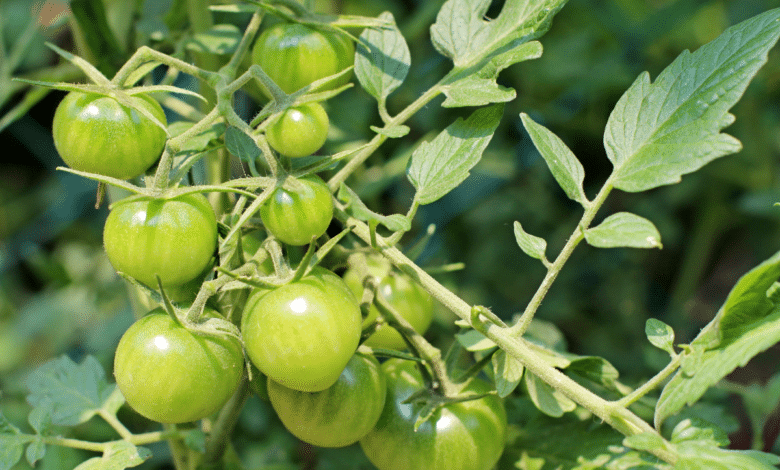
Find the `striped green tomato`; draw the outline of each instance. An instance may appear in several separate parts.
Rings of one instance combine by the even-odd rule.
[[[264,225],[268,232],[285,244],[298,246],[308,244],[314,238],[318,237],[324,233],[328,227],[333,216],[333,205],[332,196],[328,187],[316,174],[297,179],[289,179],[285,186],[276,189],[270,199],[260,208],[260,215]]]

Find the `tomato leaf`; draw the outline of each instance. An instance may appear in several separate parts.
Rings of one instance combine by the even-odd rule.
[[[456,334],[455,338],[467,351],[474,352],[482,351],[494,348],[497,345],[478,331],[473,329],[469,329],[464,332]]]
[[[146,460],[151,457],[151,452],[142,447],[137,447],[126,441],[116,441],[111,443],[105,451],[102,457],[97,457],[87,460],[78,466],[73,470],[121,470],[138,466]]]
[[[410,132],[410,127],[403,125],[398,125],[387,128],[382,128],[375,126],[370,126],[371,130],[379,134],[385,135],[390,138],[398,138],[403,137]]]
[[[413,153],[407,166],[407,177],[417,191],[416,198],[421,205],[429,204],[439,199],[456,187],[468,177],[471,170],[480,160],[497,127],[503,113],[503,105],[493,105],[488,107],[478,109],[466,120],[459,118],[431,141],[422,143]]]
[[[556,390],[527,370],[524,375],[524,384],[528,394],[535,406],[543,413],[552,417],[561,417],[567,412],[573,411],[576,407],[576,403]]]
[[[739,151],[742,145],[736,138],[719,132],[734,121],[734,116],[727,112],[741,97],[753,76],[766,61],[768,52],[780,37],[780,9],[775,9],[756,16],[728,29],[714,40],[692,53],[685,51],[651,83],[648,72],[642,73],[620,99],[609,117],[605,133],[604,142],[608,157],[614,166],[611,182],[615,187],[632,193],[679,182],[682,175],[695,171],[714,159]]]
[[[518,221],[514,221],[514,233],[517,244],[522,249],[524,253],[533,258],[541,260],[546,265],[550,264],[545,255],[547,245],[547,241],[542,238],[531,235],[524,231],[521,225]]]
[[[661,248],[660,234],[652,222],[646,219],[631,213],[621,212],[608,217],[598,226],[586,230],[584,235],[587,242],[592,246],[602,248],[626,247],[641,248]]]
[[[253,162],[261,155],[261,151],[252,137],[233,126],[229,126],[225,132],[225,145],[229,152],[243,161],[248,162]]]
[[[9,470],[14,467],[21,458],[24,451],[24,446],[29,440],[21,433],[19,429],[12,425],[1,412],[0,415],[0,470]]]
[[[228,55],[235,52],[242,37],[242,33],[237,26],[230,24],[217,24],[207,31],[195,34],[191,40],[187,42],[185,47],[189,50],[199,53],[208,53],[218,55]]]
[[[715,317],[686,348],[680,370],[676,373],[663,389],[657,405],[654,419],[657,426],[684,406],[696,402],[707,389],[738,367],[746,364],[751,358],[780,341],[780,308],[769,299],[768,292],[780,275],[780,251],[742,277],[729,294],[725,302]]]
[[[490,0],[448,0],[438,12],[436,23],[431,28],[431,39],[436,49],[442,54],[452,59],[456,68],[463,69],[485,62],[511,48],[540,36],[549,29],[552,19],[567,1],[563,0],[547,0],[531,2],[524,0],[507,0],[498,16],[490,22],[484,19],[491,2]]]
[[[647,320],[645,328],[645,332],[648,339],[652,345],[667,352],[671,355],[675,355],[674,345],[673,345],[675,336],[674,332],[670,326],[659,320],[652,318]]]
[[[546,162],[553,176],[569,198],[585,206],[589,202],[583,190],[584,168],[575,155],[561,139],[545,127],[535,122],[525,113],[521,113],[520,117],[535,146]]]
[[[381,215],[368,209],[359,197],[348,187],[343,182],[339,189],[338,195],[338,199],[346,205],[346,212],[360,220],[368,222],[373,222],[384,225],[388,229],[392,231],[409,231],[411,228],[411,222],[408,217],[400,214],[395,214],[388,216]]]
[[[44,457],[46,452],[46,446],[42,439],[39,437],[27,446],[25,453],[25,457],[30,466],[34,467],[37,461],[38,461]]]
[[[382,104],[390,94],[402,84],[408,73],[411,61],[410,51],[405,39],[398,29],[392,14],[384,11],[379,17],[392,25],[376,29],[368,28],[361,35],[357,47],[354,72],[362,87]]]
[[[94,357],[89,356],[79,365],[66,356],[62,356],[45,364],[30,374],[27,380],[27,386],[31,393],[27,397],[28,403],[34,407],[51,406],[51,422],[56,425],[72,426],[86,422],[102,407],[104,402],[110,398],[116,386],[107,382],[103,368]]]
[[[505,398],[511,394],[521,382],[524,370],[523,364],[514,358],[506,354],[505,350],[498,350],[492,357],[492,364],[494,373],[496,389],[500,398]]]
[[[516,93],[514,89],[501,86],[496,83],[495,80],[473,76],[469,76],[443,87],[443,92],[447,97],[442,104],[443,107],[452,107],[481,106],[493,103],[499,103],[511,101],[516,97]]]

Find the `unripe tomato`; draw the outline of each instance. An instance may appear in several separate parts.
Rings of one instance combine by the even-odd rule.
[[[255,289],[247,301],[242,319],[241,330],[247,353],[253,364],[272,380],[294,390],[310,392],[322,391],[335,383],[357,348],[361,332],[361,313],[356,299],[340,277],[325,269],[317,267],[308,275],[299,280],[274,289]]]
[[[58,106],[55,112],[52,129],[55,147],[66,164],[74,169],[122,179],[129,179],[141,175],[159,159],[165,145],[166,137],[165,131],[137,110],[123,105],[113,98],[103,95],[73,91],[68,94]],[[163,124],[167,124],[164,112],[159,103],[146,95],[138,94],[130,97],[134,104],[150,113]]]
[[[292,158],[308,156],[320,149],[327,139],[329,120],[324,108],[316,102],[311,102],[286,110],[266,131],[266,135],[269,145],[282,155]]]
[[[244,364],[241,344],[234,338],[208,336],[194,333],[177,323],[161,309],[155,309],[132,325],[121,338],[117,348],[114,363],[114,372],[117,384],[131,407],[146,418],[163,423],[178,423],[194,421],[211,415],[220,409],[235,392],[244,373]],[[219,316],[214,310],[206,309],[205,315],[211,317]]]
[[[279,23],[263,31],[253,47],[252,58],[284,92],[290,94],[317,80],[340,72],[354,63],[355,50],[352,41],[344,35],[296,23]],[[319,91],[334,89],[349,82],[352,74],[347,74],[337,80],[332,81]]]
[[[302,392],[287,388],[269,379],[267,391],[271,404],[284,425],[291,433],[303,441],[321,447],[343,447],[355,443],[374,427],[384,407],[386,391],[386,384],[378,362],[373,356],[356,352],[348,362],[335,384],[320,392]]]
[[[127,202],[119,201],[115,203],[106,221],[104,229],[104,246],[109,259],[116,270],[127,274],[150,287],[157,288],[156,275],[160,275],[163,286],[174,286],[184,284],[200,275],[208,265],[216,249],[217,237],[216,215],[207,200],[202,194],[191,194],[171,199],[141,198]]]
[[[332,196],[328,187],[321,178],[315,175],[310,175],[291,182],[289,189],[277,188],[271,196],[260,209],[260,215],[265,227],[271,234],[285,244],[298,246],[308,244],[312,239],[325,233],[333,217],[333,205]]]
[[[432,322],[434,306],[432,296],[407,275],[393,270],[389,262],[380,256],[369,256],[367,260],[369,275],[373,276],[377,284],[376,295],[381,296],[420,334],[424,334]],[[364,343],[369,346],[391,349],[405,349],[407,345],[398,331],[385,323],[371,335]],[[348,269],[344,274],[344,280],[358,299],[362,297],[363,287],[362,280],[356,270]],[[379,312],[376,306],[372,305],[363,325],[364,329],[377,319]]]
[[[414,362],[391,358],[381,366],[387,381],[387,396],[384,409],[374,429],[360,440],[360,444],[367,457],[380,470],[405,470],[414,469],[437,470],[491,470],[497,463],[505,446],[507,419],[503,402],[497,395],[490,395],[474,400],[446,404],[437,409],[430,418],[415,431],[414,426],[423,404],[417,403],[403,403],[413,394],[423,389],[424,383]],[[492,387],[476,378],[465,388],[464,393],[477,395],[489,392]]]

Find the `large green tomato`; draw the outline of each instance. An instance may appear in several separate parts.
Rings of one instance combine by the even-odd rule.
[[[260,216],[267,230],[284,244],[299,246],[310,243],[312,239],[325,233],[333,217],[333,204],[331,192],[322,179],[315,175],[297,179],[289,183],[289,189],[277,188],[271,196],[260,209]]]
[[[374,429],[360,440],[361,447],[368,458],[380,470],[407,470],[414,469],[437,470],[490,470],[495,466],[504,449],[507,426],[506,412],[502,400],[494,395],[464,402],[447,404],[436,410],[432,416],[415,431],[414,427],[422,404],[402,402],[425,386],[414,362],[391,358],[381,366],[388,384],[385,407]],[[491,387],[483,381],[475,380],[463,391],[467,393],[482,394],[490,391]]]
[[[352,41],[344,35],[296,23],[279,23],[263,31],[253,47],[252,58],[284,92],[290,94],[317,80],[340,72],[354,63],[355,50]],[[332,81],[319,91],[334,89],[349,82],[352,73],[348,73],[337,80]]]
[[[56,109],[52,129],[55,147],[66,164],[74,169],[122,179],[128,179],[141,175],[159,159],[166,141],[165,131],[137,110],[123,105],[113,98],[103,95],[73,91],[66,96]],[[167,124],[164,112],[158,102],[147,96],[138,94],[129,97],[134,104],[147,111],[163,124]]]
[[[177,323],[161,309],[156,309],[136,322],[124,333],[117,347],[114,363],[114,373],[116,382],[130,406],[140,414],[152,420],[163,423],[178,423],[194,421],[211,415],[220,409],[235,392],[244,373],[244,363],[241,345],[236,339],[227,337],[219,338],[194,333]],[[206,315],[212,317],[219,316],[215,311],[207,309]]]
[[[324,108],[318,103],[312,102],[288,109],[266,130],[266,135],[269,145],[282,155],[292,158],[304,157],[312,154],[321,148],[327,139],[329,120]]]
[[[401,316],[407,320],[418,333],[424,334],[432,322],[433,312],[433,299],[419,284],[415,282],[407,275],[393,270],[389,262],[380,256],[369,256],[367,260],[369,275],[373,276],[377,284],[377,295],[382,296]],[[392,349],[405,349],[407,345],[398,331],[386,324],[383,325],[364,342],[368,346]],[[363,288],[360,277],[356,270],[350,268],[344,275],[344,279],[358,299],[362,296]],[[366,327],[378,319],[379,312],[376,306],[372,305],[363,326]]]
[[[350,360],[335,384],[320,392],[302,392],[287,388],[269,379],[268,384],[268,393],[272,406],[287,429],[301,440],[320,447],[343,447],[355,443],[374,427],[384,407],[386,391],[386,384],[378,362],[373,356],[360,353],[355,353]]]
[[[156,275],[160,275],[163,286],[175,286],[187,283],[202,274],[216,250],[217,236],[216,216],[207,199],[201,194],[191,194],[168,200],[145,198],[115,203],[106,221],[104,229],[104,244],[108,257],[115,269],[129,275],[150,287],[157,288]]]
[[[295,390],[311,392],[322,391],[335,383],[357,348],[360,339],[362,319],[358,303],[349,289],[338,276],[318,266],[308,275],[299,280],[274,289],[255,289],[247,301],[242,319],[241,330],[247,353],[253,364],[272,380]]]

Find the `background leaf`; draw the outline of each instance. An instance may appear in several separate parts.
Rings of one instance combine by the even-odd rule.
[[[470,171],[480,160],[497,127],[502,115],[503,105],[493,105],[476,111],[466,120],[459,118],[430,142],[423,142],[412,154],[407,170],[408,179],[417,190],[416,200],[423,205],[436,201],[456,187],[468,177]]]
[[[742,146],[736,139],[719,131],[734,122],[734,116],[727,112],[739,99],[758,70],[766,61],[768,52],[780,37],[780,10],[775,9],[761,14],[728,29],[716,39],[692,53],[685,51],[651,83],[647,73],[642,73],[618,102],[608,120],[604,141],[608,157],[615,167],[611,180],[613,186],[625,191],[636,192],[678,182],[683,174],[693,172],[712,160],[738,151]]]

